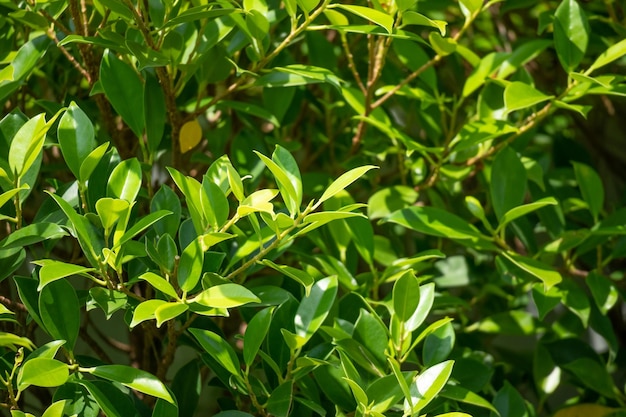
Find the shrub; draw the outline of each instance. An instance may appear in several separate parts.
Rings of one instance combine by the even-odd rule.
[[[623,303],[624,185],[615,166],[625,160],[620,147],[623,120],[608,117],[624,108],[624,10],[615,2],[539,1],[409,0],[355,4],[305,0],[228,2],[100,0],[26,2],[0,1],[0,96],[5,102],[0,128],[0,207],[6,235],[0,242],[0,342],[3,407],[13,416],[193,416],[373,416],[464,415],[509,417],[582,413],[601,416],[624,411]]]

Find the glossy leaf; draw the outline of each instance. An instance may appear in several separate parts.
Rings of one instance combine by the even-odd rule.
[[[376,9],[362,6],[339,4],[335,4],[335,7],[340,8],[353,14],[368,20],[384,28],[388,33],[392,33],[394,21],[393,17],[386,13]]]
[[[147,272],[139,276],[139,279],[144,280],[151,284],[154,288],[169,296],[173,298],[179,298],[173,286],[164,278],[152,272]]]
[[[47,132],[56,117],[47,122],[44,114],[39,114],[26,122],[17,132],[10,145],[8,161],[12,176],[19,177],[23,176],[33,164],[38,157],[42,150]]]
[[[80,310],[79,301],[75,291],[71,284],[65,280],[57,280],[47,284],[40,292],[38,305],[41,318],[47,332],[55,339],[66,340],[68,350],[73,351],[75,345],[78,337],[80,326]],[[58,301],[63,299],[63,303]]]
[[[363,176],[368,171],[378,167],[371,165],[367,165],[369,166],[364,166],[353,169],[343,174],[330,184],[330,185],[324,192],[320,198],[315,205],[315,207],[319,206],[323,202],[327,200],[343,190],[359,178]]]
[[[559,272],[540,262],[530,258],[518,255],[508,254],[503,251],[502,255],[525,272],[542,281],[547,289],[549,289],[563,280]]]
[[[97,146],[93,125],[91,121],[82,109],[73,101],[61,118],[58,125],[57,135],[60,147],[65,161],[76,178],[81,179],[80,169],[83,162]]]
[[[219,186],[213,182],[208,180],[203,180],[200,197],[201,206],[208,223],[214,231],[218,231],[228,218],[229,212],[229,205],[226,196]]]
[[[134,202],[140,190],[142,181],[142,174],[140,162],[135,158],[131,158],[131,159],[123,161],[115,167],[109,178],[107,185],[107,194],[108,196],[124,200],[130,203]]]
[[[69,376],[69,370],[68,365],[55,359],[43,358],[36,358],[25,362],[19,371],[17,379],[18,390],[22,391],[31,385],[43,387],[54,387],[59,386],[65,383]]]
[[[43,260],[32,262],[42,267],[40,268],[39,275],[40,282],[37,290],[40,291],[46,285],[51,282],[73,275],[82,275],[95,270],[93,268],[85,267],[78,265],[47,259]]]
[[[411,411],[412,414],[417,414],[432,401],[443,388],[447,382],[451,374],[454,362],[450,360],[438,364],[428,368],[419,375],[414,384],[410,386],[412,404]],[[405,408],[408,406],[405,402]]]
[[[504,228],[508,224],[516,219],[526,215],[532,212],[540,209],[549,205],[557,205],[558,203],[556,199],[552,197],[547,197],[531,203],[515,207],[505,212],[501,219],[496,233]]]
[[[98,377],[119,383],[129,388],[154,397],[163,399],[171,403],[175,402],[166,386],[157,378],[153,375],[145,371],[128,366],[122,365],[102,365],[89,368],[84,371]]]
[[[244,336],[243,354],[244,362],[248,368],[251,366],[269,330],[272,318],[274,307],[269,307],[260,311],[251,319],[246,328]]]
[[[410,271],[403,274],[394,284],[392,296],[393,301],[394,313],[402,322],[407,321],[414,313],[420,301],[420,289],[418,281],[413,272]]]
[[[109,143],[107,142],[97,147],[87,155],[87,157],[83,159],[80,165],[79,173],[78,177],[81,182],[85,182],[89,179],[99,163],[104,156],[108,148]]]
[[[525,109],[536,105],[554,98],[554,96],[545,94],[528,84],[518,81],[514,81],[507,85],[504,91],[504,103],[507,113],[511,113],[511,112]]]
[[[154,311],[154,315],[157,322],[157,327],[161,327],[164,322],[171,320],[177,317],[182,314],[189,309],[189,306],[186,304],[178,302],[172,302],[159,305]]]
[[[42,417],[63,417],[64,413],[64,409],[66,404],[66,400],[61,400],[55,402],[48,407],[42,415]]]
[[[265,258],[261,263],[265,265],[270,267],[275,270],[282,273],[288,277],[293,279],[303,285],[305,289],[305,295],[308,296],[313,285],[314,281],[313,277],[306,272],[290,266],[286,265],[279,265]]]
[[[582,60],[585,54],[589,40],[590,30],[589,24],[585,13],[576,0],[563,0],[558,7],[555,13],[554,28],[554,41],[558,57],[561,64],[566,71],[570,72],[576,68]]]
[[[433,20],[422,14],[410,10],[405,12],[402,16],[402,26],[409,25],[416,25],[432,27],[438,29],[440,32],[441,36],[445,36],[446,30],[447,22],[439,20]]]
[[[232,347],[220,336],[210,331],[192,328],[188,331],[197,339],[203,349],[231,374],[236,376],[240,374],[240,364],[236,354]]]
[[[117,58],[109,49],[104,54],[100,68],[100,82],[107,98],[113,107],[128,125],[137,137],[141,137],[145,126],[144,111],[144,85],[135,70],[126,63]]]
[[[298,191],[292,182],[292,178],[294,178],[294,174],[290,174],[282,167],[271,159],[260,153],[255,151],[257,155],[270,170],[275,178],[283,198],[291,215],[294,216],[299,212],[301,199],[302,199],[302,193],[301,189]]]
[[[95,401],[100,409],[105,413],[107,417],[123,417],[129,415],[133,412],[133,406],[132,401],[129,396],[123,393],[111,383],[107,381],[97,380],[90,381],[82,378],[79,383],[89,392],[89,401]]]
[[[192,291],[199,281],[201,277],[203,261],[203,254],[202,247],[198,239],[194,239],[183,251],[181,255],[179,265],[177,277],[178,283],[181,289],[186,292]]]
[[[594,62],[589,68],[586,72],[587,75],[594,71],[613,62],[618,59],[626,55],[626,39],[622,40],[609,46],[606,51],[599,55]]]
[[[40,222],[23,227],[15,231],[10,234],[0,242],[0,247],[4,250],[29,246],[49,239],[59,239],[67,235],[67,232],[57,224],[54,223]]]
[[[155,313],[157,308],[167,303],[166,301],[157,299],[153,299],[151,300],[146,300],[141,303],[134,309],[132,319],[129,327],[133,328],[142,322],[148,320],[155,319]]]
[[[302,338],[304,342],[308,341],[319,328],[326,318],[334,302],[338,288],[338,281],[336,276],[330,276],[317,281],[313,286],[309,295],[302,299],[296,313],[294,320],[296,335]]]
[[[217,308],[231,308],[250,303],[260,302],[261,300],[253,293],[242,285],[231,283],[225,283],[227,284],[215,285],[203,291],[191,301],[210,307]]]

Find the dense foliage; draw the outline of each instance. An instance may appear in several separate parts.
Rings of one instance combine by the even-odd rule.
[[[624,268],[626,211],[624,207],[625,115],[626,11],[618,1],[534,0],[402,0],[359,2],[300,0],[187,1],[183,0],[0,0],[0,227],[0,414],[15,417],[178,416],[475,416],[616,415],[626,411]]]

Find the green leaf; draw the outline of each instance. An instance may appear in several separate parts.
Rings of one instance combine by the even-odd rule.
[[[387,32],[387,33],[391,34],[393,30],[394,20],[392,16],[382,11],[367,7],[362,6],[339,4],[336,3],[332,5],[337,8],[340,8],[349,12],[372,22],[384,28]]]
[[[419,303],[420,297],[420,290],[419,283],[413,271],[407,271],[395,282],[392,294],[394,313],[402,323],[408,320],[414,313]]]
[[[317,281],[313,286],[309,295],[303,298],[298,308],[294,318],[295,330],[295,334],[302,338],[303,344],[310,339],[319,328],[326,318],[334,302],[338,288],[338,281],[336,276],[330,276]]]
[[[188,363],[181,367],[175,375],[171,384],[171,388],[177,400],[180,411],[176,414],[169,413],[160,415],[163,417],[168,417],[173,415],[178,416],[192,416],[197,408],[203,386],[202,381],[202,375],[200,371],[199,363],[196,359],[192,359]],[[153,413],[153,417],[156,417]]]
[[[152,272],[147,272],[139,276],[139,279],[144,280],[151,284],[154,288],[169,296],[178,300],[178,296],[173,286],[164,278]]]
[[[315,205],[314,208],[316,208],[323,202],[327,200],[343,190],[363,175],[370,170],[378,167],[371,165],[366,166],[358,167],[351,170],[343,174],[330,184],[330,185],[324,192],[320,198]]]
[[[504,91],[504,101],[506,112],[510,113],[514,111],[525,109],[554,98],[554,95],[546,95],[528,84],[518,81],[514,81],[507,85]]]
[[[84,371],[98,377],[122,384],[127,387],[153,397],[160,398],[174,404],[175,402],[166,386],[157,378],[153,375],[149,373],[139,369],[123,365],[102,365],[90,368]]]
[[[80,170],[82,163],[97,146],[93,124],[84,112],[72,101],[70,105],[61,118],[58,125],[57,135],[62,154],[66,163],[76,178],[81,179]]]
[[[65,400],[59,400],[61,401],[57,401],[50,405],[42,415],[42,417],[63,417],[64,415],[64,409],[66,405],[67,401]]]
[[[572,162],[576,179],[580,188],[583,198],[587,204],[595,222],[597,222],[599,214],[603,207],[604,203],[604,189],[602,180],[595,170],[587,165],[577,162]]]
[[[142,178],[142,174],[141,165],[136,157],[123,161],[116,166],[110,176],[107,185],[107,196],[125,200],[130,203],[134,202],[141,188]]]
[[[279,265],[269,260],[265,259],[260,262],[263,264],[270,267],[275,270],[298,282],[305,287],[305,295],[308,296],[312,287],[314,283],[313,277],[306,272],[290,266],[286,265]]]
[[[607,50],[602,53],[589,68],[585,73],[587,75],[600,68],[626,55],[626,39],[621,40],[621,41],[611,45]]]
[[[111,230],[116,223],[123,217],[128,216],[128,212],[130,209],[130,203],[125,200],[110,198],[100,198],[95,205],[96,211],[101,220],[102,226],[106,231]]]
[[[190,308],[187,304],[179,302],[172,302],[168,303],[162,304],[155,309],[154,315],[156,319],[157,323],[157,327],[161,327],[161,325],[165,322],[175,318],[180,315],[187,311]]]
[[[229,108],[239,112],[251,115],[265,120],[271,123],[277,127],[280,127],[280,123],[276,117],[270,112],[264,108],[260,106],[247,102],[239,102],[228,100],[221,100],[216,107],[219,109]]]
[[[270,415],[277,417],[288,417],[291,407],[293,399],[293,381],[286,381],[280,385],[271,393],[267,403],[267,410]]]
[[[258,312],[249,322],[244,335],[243,354],[244,362],[249,369],[251,366],[269,330],[272,318],[274,307],[268,307]]]
[[[457,44],[455,40],[451,38],[446,38],[442,37],[440,33],[436,32],[430,32],[428,37],[431,46],[439,56],[446,56],[451,54],[455,52],[457,48]]]
[[[493,244],[474,227],[463,219],[447,211],[433,207],[423,207],[413,206],[391,214],[384,220],[397,224],[424,234],[453,239],[469,246],[478,246],[490,249],[494,248]]]
[[[86,267],[79,265],[71,264],[49,259],[43,259],[45,260],[33,261],[34,264],[41,266],[39,273],[39,279],[40,281],[37,290],[40,291],[49,283],[68,276],[75,275],[84,275],[95,270],[94,268]]]
[[[213,286],[203,291],[190,301],[199,303],[208,307],[219,308],[231,308],[250,303],[257,303],[261,301],[256,295],[242,285],[231,283],[224,284]]]
[[[445,398],[483,408],[491,411],[499,415],[499,413],[497,409],[485,399],[477,394],[459,385],[452,385],[448,384],[440,393],[440,396]]]
[[[459,1],[461,8],[462,12],[466,18],[466,20],[471,18],[471,16],[478,12],[482,9],[483,5],[483,0],[461,0]]]
[[[171,19],[166,22],[163,28],[167,28],[190,22],[196,22],[205,19],[213,19],[222,16],[234,13],[243,13],[243,10],[238,8],[210,8],[211,4],[204,4],[206,5],[195,6],[183,11]]]
[[[476,330],[484,333],[493,334],[497,334],[513,336],[530,336],[535,334],[541,330],[541,323],[527,311],[517,310],[511,310],[497,313],[485,318],[471,326],[467,331]]]
[[[505,381],[504,386],[496,395],[493,400],[493,404],[498,411],[498,414],[503,417],[527,417],[528,415],[524,399],[516,389],[507,381]]]
[[[104,413],[108,417],[125,417],[131,415],[135,412],[132,400],[119,389],[111,383],[107,381],[95,380],[90,381],[85,379],[80,379],[80,385],[84,387],[89,394],[89,401],[95,400],[98,406]]]
[[[545,284],[546,291],[563,280],[559,272],[540,262],[530,258],[519,255],[509,254],[502,251],[502,255],[516,266],[528,274],[540,280]]]
[[[0,101],[5,102],[8,96],[21,86],[27,77],[32,73],[39,61],[43,56],[47,49],[52,43],[46,34],[42,34],[23,44],[10,61],[9,65],[4,67],[0,74]]]
[[[69,372],[68,365],[55,359],[43,358],[36,358],[25,362],[19,370],[17,380],[18,390],[22,391],[31,385],[43,387],[54,387],[62,385],[66,382],[69,376]]]
[[[217,184],[205,178],[203,179],[200,197],[201,206],[208,223],[213,229],[214,231],[218,231],[228,218],[229,212],[229,206],[227,198],[221,188]]]
[[[446,32],[447,22],[440,20],[433,20],[429,18],[422,14],[412,11],[406,11],[402,16],[402,27],[409,25],[417,25],[431,27],[438,29],[441,35],[441,36],[445,36]]]
[[[172,214],[170,211],[160,210],[144,216],[138,221],[122,235],[112,249],[115,249],[122,246],[143,231],[163,218]]]
[[[496,229],[496,233],[503,229],[509,223],[518,218],[549,205],[558,205],[558,201],[553,197],[546,197],[531,203],[515,207],[505,212],[500,221],[498,228]]]
[[[494,160],[491,172],[491,180],[490,184],[491,200],[497,218],[501,220],[506,212],[522,204],[526,191],[526,171],[521,161],[514,150],[510,147],[505,147],[496,156]]]
[[[137,306],[133,312],[132,320],[129,326],[131,329],[139,324],[144,321],[154,319],[155,317],[155,312],[158,307],[167,303],[166,301],[157,299],[153,299],[144,301]]]
[[[220,336],[210,331],[193,328],[189,329],[189,331],[198,341],[204,350],[223,367],[230,373],[235,376],[240,376],[240,364],[236,354],[232,347]]]
[[[144,112],[144,86],[142,81],[135,70],[127,64],[116,57],[110,50],[106,50],[101,61],[100,72],[100,82],[107,98],[116,111],[128,125],[137,137],[141,137],[143,133],[145,125]]]
[[[411,187],[400,185],[384,188],[376,192],[369,198],[367,206],[367,215],[370,220],[386,217],[393,212],[407,207],[415,203],[418,197],[418,193]]]
[[[447,382],[451,374],[454,363],[451,359],[428,368],[419,375],[414,384],[410,386],[412,404],[411,413],[414,415],[419,415],[419,412],[435,398],[443,388]],[[405,409],[408,407],[405,402]]]
[[[292,181],[296,174],[289,173],[279,164],[257,151],[254,151],[255,153],[269,169],[275,178],[281,194],[290,213],[294,217],[299,213],[302,196],[301,184],[299,192]]]
[[[18,177],[22,177],[34,163],[41,153],[47,132],[58,116],[58,114],[46,122],[45,118],[45,114],[39,114],[26,122],[17,132],[10,145],[8,159],[9,167],[13,176]]]
[[[39,297],[39,311],[46,330],[54,339],[67,340],[67,350],[73,351],[75,345],[78,337],[81,316],[80,311],[79,301],[75,291],[71,284],[65,280],[58,280],[49,283],[41,291]]]
[[[433,306],[435,294],[435,284],[431,282],[420,286],[420,292],[419,303],[412,314],[405,322],[404,326],[406,331],[412,332],[422,325],[428,316]]]
[[[157,151],[162,140],[165,128],[165,122],[167,118],[165,96],[162,88],[156,76],[147,71],[144,71],[146,83],[144,93],[145,131],[146,129],[147,144],[149,152],[154,155]]]
[[[300,205],[301,207],[303,195],[301,174],[295,159],[288,150],[278,145],[277,144],[272,155],[272,161],[276,163],[281,170],[287,177],[292,187],[293,193],[293,202],[294,208],[288,211],[293,214],[299,211]],[[283,193],[281,189],[281,194]]]
[[[123,292],[104,288],[102,287],[94,287],[89,290],[89,293],[94,302],[102,309],[106,316],[107,320],[117,311],[127,306],[127,296]]]
[[[260,77],[255,81],[255,85],[272,88],[273,87],[291,87],[322,83],[327,83],[341,91],[341,80],[331,71],[325,68],[307,65],[296,64],[280,67],[274,67],[267,73]]]
[[[616,304],[619,298],[619,292],[615,285],[607,278],[596,271],[591,271],[585,281],[590,290],[590,291],[597,306],[602,313],[606,315],[609,310]]]
[[[29,246],[50,239],[58,239],[68,235],[66,231],[57,224],[53,223],[42,222],[40,223],[35,223],[21,228],[13,232],[0,242],[0,247],[4,250]]]
[[[452,323],[448,322],[435,330],[426,337],[424,342],[422,354],[423,362],[424,366],[431,366],[445,360],[451,354],[456,339],[454,330]]]
[[[358,405],[362,407],[365,407],[370,403],[365,392],[357,382],[349,378],[344,377],[343,379],[347,382],[356,400]]]
[[[82,162],[80,166],[78,179],[82,182],[86,182],[91,176],[91,175],[105,154],[108,148],[109,143],[107,142],[99,146],[89,153],[89,154]]]
[[[553,42],[545,39],[532,39],[516,47],[511,54],[507,57],[498,70],[497,77],[501,79],[507,78],[510,75],[526,64],[534,59],[548,47],[552,46]]]
[[[24,184],[18,188],[12,189],[8,191],[1,194],[0,195],[0,207],[1,207],[9,201],[17,194],[21,192],[22,190],[26,190],[30,187],[26,184]]]
[[[199,281],[201,277],[204,253],[201,246],[199,239],[193,239],[183,251],[180,258],[178,270],[177,279],[179,286],[184,292],[188,292],[192,291]]]
[[[554,26],[554,41],[558,58],[565,71],[569,73],[575,69],[583,59],[589,41],[590,29],[588,21],[584,11],[579,5],[576,0],[563,0],[558,7],[555,13]]]

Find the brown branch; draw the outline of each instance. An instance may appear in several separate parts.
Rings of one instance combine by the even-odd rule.
[[[0,303],[6,306],[7,308],[24,312],[28,312],[28,311],[24,304],[20,303],[21,302],[14,301],[4,296],[0,296]]]

